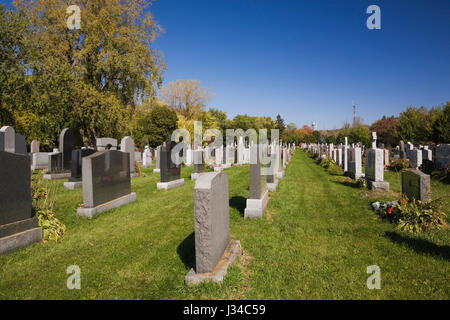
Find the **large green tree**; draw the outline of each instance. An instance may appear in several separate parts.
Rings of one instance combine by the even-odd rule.
[[[26,43],[28,50],[28,65],[32,90],[30,106],[24,116],[32,119],[29,123],[40,132],[45,132],[48,137],[57,137],[62,127],[69,126],[80,133],[85,144],[95,143],[95,137],[106,136],[118,137],[123,134],[136,106],[147,97],[155,96],[157,88],[162,83],[162,72],[165,67],[158,52],[151,46],[157,36],[161,34],[161,29],[147,9],[151,3],[144,0],[77,0],[73,1],[57,0],[17,0],[14,5],[24,11],[30,22],[31,26],[26,34]],[[78,5],[81,10],[81,30],[72,30],[68,29],[66,9],[70,5]],[[34,132],[32,127],[29,132]]]
[[[405,112],[400,113],[398,120],[397,132],[399,140],[408,141],[417,144],[422,144],[428,142],[430,138],[432,131],[432,123],[430,119],[428,110],[424,107],[416,108],[409,106]]]

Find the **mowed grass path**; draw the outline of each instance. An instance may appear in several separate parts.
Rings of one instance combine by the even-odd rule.
[[[376,195],[353,187],[348,178],[332,176],[298,149],[286,171],[286,176],[280,183],[277,192],[270,194],[269,206],[262,220],[248,220],[243,218],[245,199],[248,195],[248,165],[224,170],[229,176],[231,238],[241,241],[244,253],[238,264],[232,267],[222,285],[208,283],[191,289],[184,284],[184,277],[194,263],[193,181],[189,181],[192,168],[182,168],[185,186],[167,191],[155,190],[159,175],[145,169],[147,176],[132,179],[132,191],[137,192],[138,202],[102,214],[90,220],[76,216],[76,208],[82,201],[82,190],[65,190],[60,180],[58,194],[56,214],[67,226],[67,235],[60,243],[48,242],[35,245],[0,257],[0,299],[450,299],[450,229],[444,229],[417,236],[395,231],[392,225],[377,218],[369,205],[376,199],[394,199],[400,190],[400,174],[386,173],[393,192],[386,195]],[[381,269],[381,290],[368,290],[366,267],[377,264]],[[71,265],[78,265],[81,269],[81,290],[68,290],[66,268]],[[433,197],[450,194],[450,185],[432,182]],[[446,212],[450,212],[447,201]]]

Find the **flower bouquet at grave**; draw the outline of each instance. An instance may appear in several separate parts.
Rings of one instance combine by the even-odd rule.
[[[398,201],[394,201],[386,203],[374,202],[372,206],[374,210],[382,219],[386,219],[395,224],[397,229],[401,231],[406,231],[414,233],[420,233],[431,230],[440,228],[446,225],[445,219],[447,215],[441,211],[443,200],[442,198],[426,202],[414,199],[410,200],[403,198]]]
[[[389,168],[394,171],[398,172],[409,167],[409,160],[407,159],[399,159],[397,160],[392,162],[392,163]]]

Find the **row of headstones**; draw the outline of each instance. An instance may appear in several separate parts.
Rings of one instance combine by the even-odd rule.
[[[438,144],[435,148],[431,149],[427,146],[421,146],[423,145],[415,146],[410,142],[405,143],[401,141],[394,151],[394,160],[401,159],[408,159],[410,164],[410,168],[418,169],[420,168],[424,160],[433,161],[436,169],[441,170],[450,164],[450,144]]]
[[[189,272],[185,279],[188,284],[195,284],[204,280],[222,281],[228,267],[241,253],[240,241],[230,241],[229,230],[229,206],[228,179],[225,172],[201,172],[195,184],[194,199],[196,267]],[[0,184],[0,253],[4,253],[42,240],[42,231],[31,214],[31,198],[29,160],[27,156],[12,152],[0,151]],[[83,158],[82,172],[83,180],[83,206],[77,210],[78,214],[90,217],[106,210],[136,201],[136,193],[131,193],[130,172],[130,152],[122,152],[112,149],[99,151]],[[250,194],[245,212],[245,217],[261,217],[268,200],[266,182],[278,179],[285,166],[290,160],[293,149],[264,145],[251,145],[251,151],[250,186]],[[163,144],[160,150],[162,180],[170,180],[179,177],[179,167],[173,164],[170,154],[175,144]],[[266,155],[269,148],[270,161],[264,166],[272,168],[266,177],[259,155],[260,147]],[[64,154],[66,141],[72,141],[70,134],[66,129],[61,135],[60,145]],[[60,155],[61,161],[64,166],[64,155]],[[216,269],[219,260],[225,261]],[[177,170],[178,174],[172,174]]]
[[[361,166],[362,148],[358,146],[348,147],[346,137],[344,147],[334,149],[332,145],[328,146],[324,145],[310,144],[304,144],[303,147],[321,155],[321,150],[325,149],[330,158],[334,159],[336,163],[343,166],[345,172],[354,179],[358,179],[365,176],[371,189],[376,189],[385,191],[389,191],[389,183],[384,180],[384,169],[389,163],[389,150],[377,147],[376,141],[377,137],[375,131],[372,134],[372,148],[368,149],[366,155],[366,166],[365,175],[362,174]],[[430,181],[430,176],[416,169],[421,165],[416,161],[425,155],[428,160],[432,160],[431,150],[426,147],[419,149],[413,148],[412,144],[408,142],[408,149],[405,153],[403,141],[400,141],[400,146],[395,149],[398,150],[399,158],[403,158],[414,159],[412,169],[402,172],[402,194],[406,195],[409,199],[416,199],[424,201],[429,201],[431,192]],[[450,145],[442,144],[436,147],[440,162],[446,164],[450,163],[449,158]],[[394,153],[394,160],[396,158]]]
[[[356,180],[363,177],[367,180],[370,189],[376,190],[389,191],[389,183],[384,180],[384,171],[385,165],[389,163],[389,151],[381,148],[377,148],[376,139],[377,141],[376,133],[372,132],[372,147],[366,150],[365,146],[361,144],[355,144],[349,145],[347,136],[345,139],[345,144],[336,147],[332,144],[311,144],[304,146],[309,150],[318,154],[320,158],[326,158],[333,159],[337,165],[342,166],[344,173]],[[366,151],[366,156],[365,175],[362,171],[362,154]]]

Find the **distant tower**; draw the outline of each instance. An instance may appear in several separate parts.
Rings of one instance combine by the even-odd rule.
[[[354,101],[352,101],[353,107],[353,127],[357,126],[356,125],[356,103],[355,105]]]
[[[312,124],[312,130],[315,131],[317,130],[317,125],[314,121]]]

